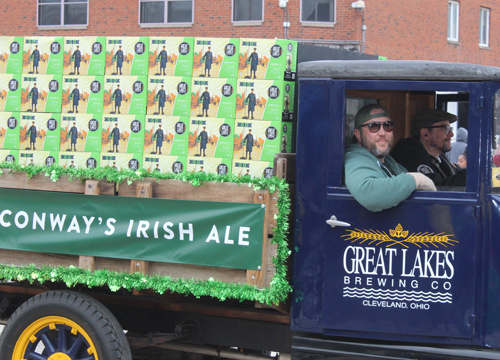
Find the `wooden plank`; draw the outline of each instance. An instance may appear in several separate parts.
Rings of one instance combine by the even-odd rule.
[[[100,195],[101,191],[101,182],[94,180],[87,180],[85,183],[84,190],[86,195]],[[95,257],[91,256],[81,255],[79,258],[79,267],[86,270],[95,271]]]
[[[95,270],[95,257],[93,256],[79,256],[79,262],[78,266],[83,269],[93,271]]]
[[[286,179],[287,183],[294,183],[295,181],[296,157],[296,153],[280,153],[275,155],[274,162],[274,172],[277,177]],[[282,166],[278,165],[278,161],[282,160],[282,159],[286,160],[286,166],[283,172]],[[279,171],[284,174],[278,174],[278,169],[280,169]]]
[[[269,205],[270,195],[268,190],[263,190],[259,191],[256,191],[254,197],[254,203],[260,203],[266,206],[264,222],[263,237],[263,246],[261,268],[258,270],[247,270],[247,283],[251,285],[255,285],[259,287],[264,287],[267,281],[268,248],[269,229],[269,215],[270,207]]]
[[[76,255],[67,255],[48,253],[25,251],[2,249],[0,252],[0,264],[6,265],[23,266],[33,264],[39,267],[44,266],[79,266],[79,257]]]
[[[136,185],[136,197],[145,198],[151,198],[153,195],[153,186],[151,182],[138,182]],[[134,273],[138,272],[144,274],[148,274],[149,270],[149,262],[141,260],[131,260],[130,265],[130,273]]]
[[[9,173],[10,169],[2,169],[3,173],[0,177],[0,187],[4,188],[19,189],[23,189],[25,188],[25,184],[26,176],[24,173]]]

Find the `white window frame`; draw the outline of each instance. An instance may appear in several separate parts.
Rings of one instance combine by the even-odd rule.
[[[481,7],[480,10],[480,24],[479,31],[480,29],[479,40],[479,46],[484,47],[489,47],[490,17],[490,10],[489,8]],[[485,37],[483,40],[483,28],[485,31]]]
[[[234,27],[235,26],[247,26],[258,25],[262,25],[264,21],[264,12],[265,4],[264,0],[261,0],[262,4],[262,9],[261,20],[249,20],[251,21],[243,20],[235,20],[234,18],[235,0],[232,0],[231,9],[231,21]]]
[[[138,25],[142,28],[147,28],[170,27],[192,27],[194,20],[195,0],[190,0],[192,4],[192,8],[191,21],[187,22],[167,22],[168,16],[168,2],[181,1],[188,1],[186,0],[139,0],[138,5]],[[141,23],[141,2],[162,2],[165,4],[164,9],[164,17],[165,21],[161,23]]]
[[[89,4],[90,0],[81,0],[77,2],[65,3],[64,0],[60,0],[61,12],[61,23],[58,25],[45,25],[39,24],[39,12],[40,6],[44,6],[51,5],[53,6],[59,3],[42,3],[38,0],[37,1],[36,22],[39,30],[48,30],[69,29],[73,29],[77,30],[82,29],[87,29],[89,21]],[[85,24],[76,24],[70,25],[72,24],[64,25],[64,5],[75,4],[81,4],[85,2],[87,6],[86,11],[87,15]]]
[[[333,9],[334,13],[333,16],[333,20],[332,22],[328,21],[329,22],[321,21],[303,21],[302,19],[303,5],[303,1],[305,0],[300,0],[300,15],[299,13],[300,18],[299,18],[302,25],[305,26],[327,27],[332,27],[336,24],[337,6],[337,0],[332,0],[333,2]]]
[[[459,40],[459,2],[457,1],[449,1],[448,4],[448,38],[447,36],[448,41],[454,42],[458,42]],[[456,15],[456,19],[454,19],[453,15]]]

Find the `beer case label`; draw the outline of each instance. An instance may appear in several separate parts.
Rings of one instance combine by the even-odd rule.
[[[23,74],[40,74],[63,75],[64,50],[64,37],[52,37],[44,36],[42,37],[24,37],[23,56]]]
[[[73,168],[77,169],[88,169],[99,168],[100,158],[100,152],[69,152],[65,151],[63,152],[59,152],[58,164],[63,167],[67,169]]]
[[[189,120],[189,141],[188,156],[195,156],[221,158],[231,158],[233,155],[233,147],[235,128],[235,122],[233,118],[213,118],[191,117]]]
[[[21,74],[23,69],[23,56],[24,38],[22,37],[0,36],[0,56],[2,61],[0,61],[0,74]]]
[[[236,79],[232,78],[217,78],[193,77],[191,91],[191,117],[204,117],[227,118],[234,118],[235,111],[236,89]]]
[[[287,122],[283,121],[281,124],[282,128],[281,143],[281,153],[292,153],[293,126],[293,122]]]
[[[261,161],[273,161],[275,154],[280,152],[281,144],[281,121],[275,121],[251,120],[241,119],[235,119],[235,129],[233,155],[233,159]]]
[[[189,116],[190,112],[191,98],[191,92],[190,90],[192,83],[191,77],[170,76],[148,76],[148,82],[147,105],[147,115],[154,115],[179,116]]]
[[[22,74],[21,111],[38,113],[42,112],[49,113],[61,113],[62,105],[62,75],[38,75]]]
[[[108,153],[100,152],[100,168],[113,168],[117,170],[128,169],[134,171],[141,170],[143,161],[143,153]]]
[[[104,83],[103,108],[103,114],[123,115],[128,114],[145,115],[147,102],[147,76],[104,76]]]
[[[19,149],[20,141],[20,112],[0,112],[0,149],[6,149],[15,150]],[[0,157],[0,161],[4,161],[2,157]]]
[[[101,152],[112,153],[143,153],[144,149],[144,134],[145,122],[144,115],[109,115],[105,114],[103,117],[101,147]]]
[[[84,37],[64,37],[64,52],[63,75],[84,75],[103,76],[105,71],[106,51],[106,37],[99,37],[88,36]]]
[[[194,37],[149,37],[149,63],[148,76],[186,76],[191,77],[193,68],[193,51]]]
[[[232,166],[232,175],[235,175],[241,178],[248,177],[253,178],[255,177],[260,178],[262,177],[269,178],[273,176],[274,161],[256,161],[252,160],[238,159],[234,158]]]
[[[50,166],[54,164],[58,164],[59,155],[59,151],[52,151],[30,150],[19,150],[19,161],[18,163],[26,167],[31,166]]]
[[[148,52],[149,41],[149,37],[106,37],[106,52],[105,75],[122,75],[126,76],[131,75],[148,75],[148,70],[149,50]]]
[[[188,149],[188,141],[190,137],[189,130],[189,117],[169,116],[147,115],[145,118],[144,145],[144,154],[152,154],[178,156],[186,156]]]
[[[143,169],[151,172],[155,172],[179,174],[185,174],[187,170],[187,157],[183,156],[154,155],[150,154],[144,154],[143,159]]]
[[[187,156],[187,172],[192,173],[196,173],[200,172],[208,174],[223,175],[231,175],[232,163],[232,158],[212,158],[193,156]]]
[[[104,100],[104,76],[63,76],[62,87],[62,113],[86,113],[93,114],[102,113]]]
[[[102,124],[102,114],[61,114],[60,148],[61,152],[69,151],[84,152],[101,152]]]
[[[239,51],[239,38],[212,38],[196,37],[194,41],[193,70],[193,77],[211,77],[234,78],[238,77]]]
[[[22,82],[21,84],[22,75],[18,74],[0,74],[0,111],[6,111],[15,112],[21,110],[21,104]]]
[[[58,151],[60,147],[61,113],[43,113],[21,112],[20,115],[20,143],[19,150]]]
[[[18,164],[19,162],[19,150],[4,149],[0,149],[0,163],[5,162],[9,162],[14,164]]]

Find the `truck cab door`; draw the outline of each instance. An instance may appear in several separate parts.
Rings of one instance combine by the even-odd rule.
[[[330,165],[326,189],[324,261],[322,329],[324,334],[363,337],[403,340],[418,337],[423,341],[439,338],[448,343],[470,341],[474,335],[477,236],[478,232],[479,156],[482,110],[480,106],[483,90],[482,83],[463,82],[457,83],[405,81],[366,81],[332,80],[330,87],[331,100],[345,105],[330,108],[329,135],[338,141],[330,141],[327,158]],[[467,94],[469,101],[469,137],[467,183],[465,188],[439,189],[435,192],[416,191],[407,199],[395,207],[378,212],[369,211],[357,202],[342,183],[343,161],[345,138],[338,139],[338,134],[348,133],[345,119],[356,114],[349,109],[348,94],[351,89],[365,96],[358,98],[361,103],[374,100],[384,105],[392,101],[390,108],[395,111],[400,107],[404,112],[405,106],[392,97],[406,99],[406,110],[411,109],[417,102],[412,103],[409,99],[427,96],[438,91],[446,91]],[[328,222],[333,217],[342,223]]]

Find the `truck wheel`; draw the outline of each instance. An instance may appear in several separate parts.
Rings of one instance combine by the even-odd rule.
[[[124,332],[117,320],[107,308],[89,296],[73,291],[51,291],[31,298],[19,307],[10,318],[2,333],[0,344],[0,359],[9,360],[27,359],[52,360],[132,360],[131,352]]]

